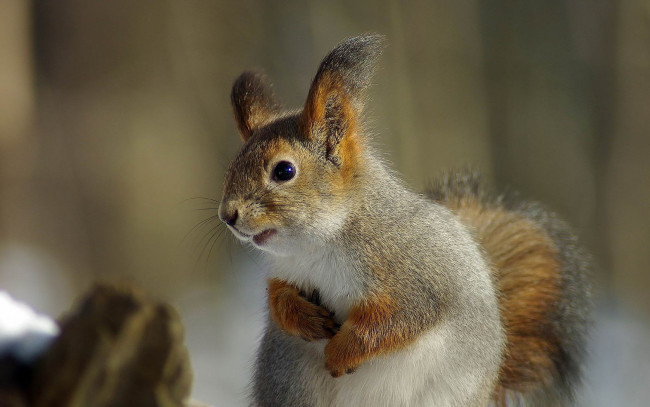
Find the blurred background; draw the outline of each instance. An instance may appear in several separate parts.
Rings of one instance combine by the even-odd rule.
[[[264,259],[222,231],[215,219],[198,223],[216,214],[215,204],[204,198],[220,199],[223,170],[240,146],[229,106],[230,85],[242,70],[261,66],[274,81],[277,94],[291,107],[301,106],[321,58],[340,40],[369,30],[387,35],[389,43],[370,93],[369,114],[375,141],[411,186],[420,189],[444,168],[469,164],[481,170],[490,184],[542,202],[568,220],[594,257],[596,294],[595,323],[587,382],[580,397],[583,406],[646,406],[650,397],[650,272],[650,3],[642,0],[451,1],[172,1],[52,1],[0,0],[0,288],[48,315],[60,316],[80,293],[96,280],[126,280],[175,305],[183,316],[195,373],[194,397],[217,406],[244,406],[251,365],[264,318]]]

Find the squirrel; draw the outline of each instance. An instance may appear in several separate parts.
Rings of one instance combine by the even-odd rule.
[[[580,381],[589,317],[588,259],[565,223],[535,203],[519,203],[485,192],[476,173],[460,170],[443,175],[424,195],[410,191],[385,163],[370,142],[362,120],[365,92],[384,46],[383,35],[369,34],[346,39],[322,60],[302,109],[287,112],[276,100],[265,74],[244,71],[234,83],[231,96],[235,120],[244,146],[227,169],[218,215],[236,237],[267,253],[271,260],[268,283],[268,319],[255,362],[251,399],[251,406],[502,406],[510,405],[571,406]]]

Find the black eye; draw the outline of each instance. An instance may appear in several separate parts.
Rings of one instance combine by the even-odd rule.
[[[273,170],[273,179],[277,181],[283,182],[287,181],[291,179],[295,176],[295,168],[293,164],[287,161],[282,161],[277,164]]]

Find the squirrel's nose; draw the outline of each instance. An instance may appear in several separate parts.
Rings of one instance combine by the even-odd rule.
[[[221,218],[223,222],[227,223],[228,225],[233,226],[235,225],[238,217],[238,212],[239,211],[235,210],[231,213],[227,213],[223,212],[221,215]]]

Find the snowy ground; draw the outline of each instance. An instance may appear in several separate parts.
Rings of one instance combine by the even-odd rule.
[[[265,296],[265,281],[261,265],[251,261],[233,269],[219,286],[205,288],[175,303],[181,313],[186,329],[186,342],[189,349],[195,374],[193,392],[193,398],[217,407],[236,406],[245,406],[247,388],[251,374],[255,350],[261,337],[264,318]]]

